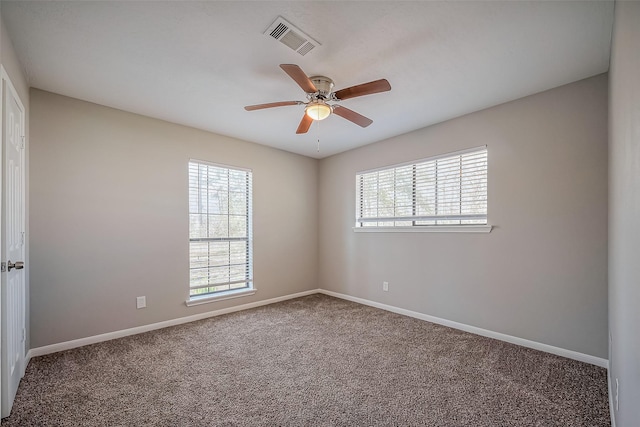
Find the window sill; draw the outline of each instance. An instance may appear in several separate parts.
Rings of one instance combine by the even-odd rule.
[[[185,302],[188,307],[193,306],[215,302],[247,296],[254,295],[257,291],[257,289],[254,288],[250,289],[246,289],[227,291],[213,296],[193,297],[190,298]]]
[[[492,225],[456,225],[452,226],[424,226],[402,227],[353,227],[353,231],[359,233],[366,233],[371,232],[378,233],[411,232],[461,233],[490,233],[492,229]]]

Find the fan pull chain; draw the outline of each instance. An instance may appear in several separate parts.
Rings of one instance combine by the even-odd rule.
[[[317,127],[316,125],[318,135],[317,140],[317,152],[321,151],[320,150],[320,122],[321,121],[317,120]]]

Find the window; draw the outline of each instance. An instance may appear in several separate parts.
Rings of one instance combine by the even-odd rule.
[[[360,173],[356,174],[356,229],[362,229],[380,227],[409,227],[483,225],[487,225],[487,148],[483,147]]]
[[[252,288],[252,172],[248,170],[191,160],[189,164],[189,180],[190,298],[217,296],[232,291],[239,291]]]

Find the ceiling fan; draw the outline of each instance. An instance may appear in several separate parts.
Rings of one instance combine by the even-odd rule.
[[[330,104],[330,102],[336,102],[360,96],[388,91],[392,88],[386,78],[350,87],[333,92],[334,81],[324,76],[314,76],[308,77],[300,67],[294,64],[281,64],[280,67],[306,92],[307,102],[299,101],[286,101],[254,105],[243,107],[248,111],[292,105],[305,105],[305,113],[297,129],[296,134],[303,134],[307,132],[314,120],[323,120],[333,113],[362,127],[367,127],[374,121],[354,111],[336,104]]]

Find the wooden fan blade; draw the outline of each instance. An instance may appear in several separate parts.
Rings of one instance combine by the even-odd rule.
[[[296,132],[296,134],[306,134],[314,120],[305,113],[302,119]]]
[[[277,102],[264,104],[260,104],[248,106],[245,106],[244,109],[248,111],[252,111],[261,109],[277,107],[293,105],[297,105],[301,102],[297,101],[284,101],[282,102]]]
[[[294,64],[281,64],[280,66],[300,87],[307,93],[314,93],[318,91],[315,86],[304,72],[300,67]]]
[[[337,99],[342,100],[377,93],[383,92],[391,90],[389,82],[385,79],[378,80],[362,84],[346,88],[335,92],[334,94]]]
[[[354,111],[344,107],[335,105],[333,109],[333,113],[362,127],[366,127],[373,123],[372,120]]]

